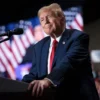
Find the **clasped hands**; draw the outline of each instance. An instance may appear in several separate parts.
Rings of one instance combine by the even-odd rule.
[[[51,86],[52,88],[53,84],[47,79],[43,79],[41,80],[35,80],[30,83],[28,87],[29,92],[31,89],[32,96],[39,97],[41,97],[43,95],[44,91],[48,89],[48,92]]]

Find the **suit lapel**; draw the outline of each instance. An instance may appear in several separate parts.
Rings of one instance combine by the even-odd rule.
[[[66,29],[63,34],[58,44],[55,55],[53,63],[53,68],[54,66],[54,65],[57,59],[64,50],[64,46],[65,46],[69,37],[69,34],[67,33],[69,33],[67,29]]]
[[[41,66],[40,64],[41,68],[40,66],[41,69],[40,70],[41,74],[46,75],[47,73],[47,62],[49,49],[50,42],[50,38],[46,41],[45,42],[43,46],[43,48],[41,54],[42,52],[41,56],[42,54],[41,59],[41,64],[40,62]]]

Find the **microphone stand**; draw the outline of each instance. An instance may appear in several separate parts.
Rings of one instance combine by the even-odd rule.
[[[1,43],[10,39],[10,37],[6,38],[5,39],[0,41],[0,43]]]
[[[6,36],[4,35],[8,36],[8,38],[4,38],[6,39],[0,41],[0,43],[1,43],[10,39],[10,38],[14,33],[15,35],[22,34],[23,33],[23,29],[22,28],[18,28],[16,29],[12,30],[14,31],[10,30],[5,34],[0,34],[0,38],[2,36]]]
[[[7,33],[8,38],[6,38],[0,41],[1,44],[3,42],[9,40],[12,35],[11,33],[10,35],[11,30],[10,29]],[[0,35],[0,37],[3,36],[5,36],[5,34],[1,34],[3,35]]]
[[[9,40],[12,35],[9,34],[10,31],[6,32],[8,33],[7,37],[8,35],[8,38],[6,38],[0,41],[1,44],[3,42]],[[6,36],[2,34],[3,35],[0,35],[1,36]]]

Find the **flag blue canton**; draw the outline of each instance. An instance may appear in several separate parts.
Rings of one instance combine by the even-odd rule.
[[[76,16],[78,13],[82,13],[82,8],[80,7],[72,7],[70,8],[69,8],[65,11],[64,12],[66,18],[66,22],[69,27],[73,21],[76,17]]]

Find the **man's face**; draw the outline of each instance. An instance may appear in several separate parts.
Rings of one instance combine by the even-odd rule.
[[[61,18],[56,16],[53,12],[46,10],[42,12],[39,17],[41,25],[44,31],[47,35],[57,34],[57,32],[61,27]]]

